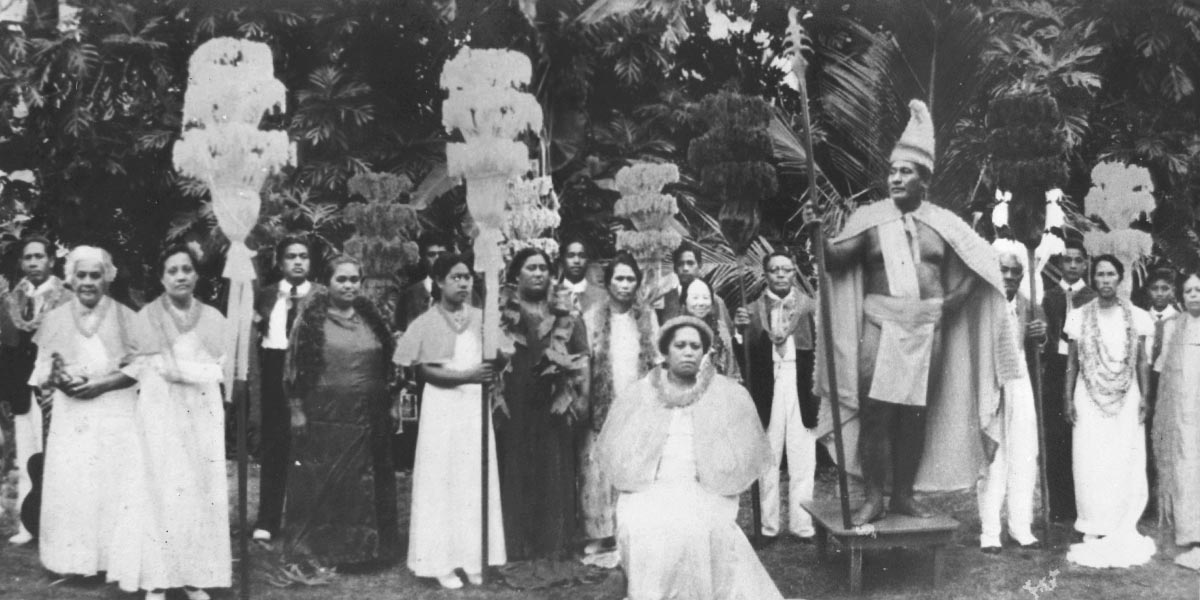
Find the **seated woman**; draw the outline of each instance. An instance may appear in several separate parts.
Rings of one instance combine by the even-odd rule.
[[[718,374],[702,360],[712,345],[713,333],[703,321],[691,316],[678,316],[664,323],[658,339],[658,349],[666,357],[665,368],[657,368],[619,395],[598,440],[601,465],[619,493],[616,510],[618,544],[628,583],[627,598],[633,600],[754,598],[768,600],[782,597],[736,523],[739,495],[767,470],[771,460],[767,440],[749,393],[727,377]]]
[[[289,461],[284,522],[284,557],[290,562],[319,567],[384,562],[394,558],[398,543],[398,523],[395,480],[390,458],[389,398],[387,388],[393,342],[386,323],[372,303],[361,295],[361,266],[357,260],[343,255],[331,261],[332,273],[328,289],[313,293],[303,306],[292,331],[285,372],[285,384],[291,409],[292,442]]]
[[[482,362],[482,313],[470,304],[473,276],[469,263],[460,255],[450,254],[437,258],[430,271],[438,304],[415,319],[398,342],[393,361],[400,366],[417,366],[424,385],[420,429],[415,456],[407,564],[416,576],[437,578],[441,586],[454,590],[463,586],[455,571],[462,568],[473,585],[483,584],[481,541],[481,429],[484,425],[480,406],[481,384],[494,382],[496,370],[492,362]],[[505,565],[506,555],[494,436],[489,433],[487,454],[489,463],[488,504],[488,564]]]

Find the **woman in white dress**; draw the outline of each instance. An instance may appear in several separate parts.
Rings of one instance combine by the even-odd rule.
[[[53,391],[53,414],[47,443],[39,549],[42,564],[52,572],[69,575],[91,576],[108,570],[111,564],[119,564],[134,548],[119,543],[115,532],[131,509],[129,491],[134,487],[130,459],[138,450],[133,414],[137,396],[136,381],[119,369],[136,351],[131,329],[135,313],[105,295],[117,272],[108,253],[98,248],[80,245],[67,256],[66,273],[76,297],[48,313],[34,338],[39,353],[28,384]]]
[[[132,464],[137,464],[136,511],[133,520],[123,525],[119,533],[139,549],[131,562],[112,565],[107,577],[125,591],[147,590],[146,600],[164,600],[166,588],[183,588],[189,600],[205,600],[209,596],[201,588],[231,586],[231,563],[228,494],[225,464],[224,415],[221,391],[225,319],[218,311],[194,298],[198,259],[185,245],[168,247],[159,262],[164,293],[138,312],[136,328],[140,357],[127,371],[137,376],[141,385],[136,410],[136,431],[141,446]]]
[[[1145,338],[1155,333],[1150,316],[1117,295],[1125,271],[1121,261],[1110,255],[1100,255],[1093,260],[1093,286],[1098,298],[1068,313],[1063,330],[1070,339],[1064,413],[1073,425],[1073,469],[1078,517],[1074,528],[1084,534],[1083,543],[1073,545],[1067,555],[1069,561],[1092,567],[1125,567],[1147,563],[1155,552],[1153,539],[1141,535],[1136,527],[1148,500],[1146,472],[1145,423],[1149,374]]]
[[[657,368],[617,397],[598,442],[602,467],[620,493],[616,509],[618,546],[627,580],[628,600],[708,600],[740,598],[762,600],[782,598],[736,522],[739,494],[765,473],[771,461],[767,439],[748,391],[730,379],[717,373],[703,358],[711,346],[713,333],[704,322],[692,316],[678,316],[663,324],[657,347],[665,357],[665,368]]]
[[[601,469],[596,456],[596,442],[615,397],[625,388],[641,378],[661,360],[654,346],[658,325],[654,311],[638,305],[636,298],[642,279],[642,273],[632,255],[622,253],[606,266],[604,273],[608,298],[584,312],[584,323],[588,333],[591,361],[590,426],[579,432],[579,485],[582,531],[589,541],[584,550],[585,556],[595,555],[615,545],[615,491]],[[588,562],[612,565],[612,561],[593,559]]]
[[[1161,373],[1153,423],[1154,455],[1158,463],[1159,482],[1158,491],[1160,522],[1173,527],[1175,544],[1183,547],[1194,546],[1188,553],[1176,558],[1176,562],[1195,569],[1200,567],[1200,274],[1191,273],[1183,277],[1179,287],[1183,311],[1170,319],[1164,327],[1162,351],[1154,368]]]
[[[400,366],[417,366],[423,386],[419,436],[415,456],[407,565],[417,576],[435,578],[443,588],[456,589],[463,585],[456,572],[462,568],[469,582],[476,585],[483,583],[481,547],[482,520],[481,471],[481,385],[495,381],[496,369],[491,361],[482,361],[482,313],[470,305],[473,277],[469,264],[461,255],[444,255],[435,262],[431,270],[439,302],[412,323],[397,344],[393,361]],[[488,437],[488,565],[502,565],[507,563],[494,435]]]

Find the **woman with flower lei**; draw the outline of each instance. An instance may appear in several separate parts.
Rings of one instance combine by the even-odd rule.
[[[137,456],[138,444],[134,414],[138,399],[135,378],[125,370],[138,351],[138,341],[131,330],[136,314],[106,294],[117,272],[109,253],[97,247],[78,246],[67,256],[65,272],[75,297],[47,313],[33,339],[39,351],[28,385],[40,387],[42,394],[53,396],[54,416],[48,433],[38,550],[41,563],[47,570],[64,575],[92,576],[132,559],[138,548],[118,536],[118,528],[132,508],[130,492],[137,483],[130,457]]]
[[[226,320],[218,310],[199,301],[193,294],[198,278],[199,257],[185,245],[173,245],[164,251],[158,264],[164,293],[139,311],[133,324],[140,357],[128,368],[137,375],[141,387],[134,415],[139,451],[129,458],[137,484],[132,491],[134,510],[127,511],[128,520],[117,527],[119,541],[139,550],[120,561],[110,560],[106,577],[128,593],[146,589],[145,600],[165,600],[167,588],[183,588],[188,600],[206,600],[210,597],[202,588],[229,588],[232,581],[228,496],[225,463],[225,415],[220,385],[223,380]]]
[[[622,253],[606,266],[604,274],[608,295],[607,300],[592,307],[584,313],[584,322],[589,333],[592,362],[591,366],[590,427],[582,433],[579,452],[582,525],[584,536],[590,541],[584,551],[585,555],[595,554],[615,541],[614,496],[611,484],[600,468],[596,456],[595,442],[617,393],[643,376],[661,360],[653,343],[658,327],[655,311],[638,305],[636,298],[644,276],[635,259],[627,253]]]
[[[1117,295],[1124,273],[1124,265],[1112,255],[1100,255],[1093,260],[1093,285],[1099,297],[1068,314],[1062,331],[1071,339],[1069,348],[1064,413],[1073,426],[1073,467],[1078,517],[1074,527],[1085,535],[1083,543],[1073,545],[1067,557],[1071,562],[1094,567],[1125,567],[1147,563],[1155,551],[1154,541],[1138,533],[1137,524],[1149,499],[1146,472],[1145,424],[1149,373],[1145,339],[1154,334],[1154,325],[1148,314]]]
[[[715,335],[703,321],[691,316],[678,316],[663,324],[656,345],[665,363],[619,393],[597,442],[600,464],[619,494],[616,505],[618,546],[627,581],[626,597],[630,600],[740,598],[779,600],[783,597],[759,561],[737,522],[738,497],[770,467],[769,445],[748,391],[736,382],[717,373],[703,358],[710,348]]]
[[[399,340],[392,360],[397,365],[415,370],[424,385],[422,396],[423,406],[414,462],[407,564],[416,576],[436,578],[442,587],[455,590],[463,586],[455,570],[462,569],[473,586],[483,583],[481,547],[482,519],[481,458],[485,451],[479,437],[482,427],[492,427],[478,408],[482,386],[495,382],[495,361],[482,361],[482,311],[470,305],[474,279],[469,260],[458,254],[445,254],[435,260],[429,272],[436,304],[412,322]],[[488,564],[501,565],[506,562],[501,504],[494,438],[488,437]]]
[[[580,321],[571,315],[568,304],[549,296],[552,263],[548,255],[535,247],[518,250],[508,268],[506,280],[516,291],[503,300],[502,326],[516,346],[503,378],[503,402],[496,423],[506,546],[509,561],[562,557],[575,537],[577,518],[576,471],[574,445],[575,425],[585,414],[589,385],[586,331]]]

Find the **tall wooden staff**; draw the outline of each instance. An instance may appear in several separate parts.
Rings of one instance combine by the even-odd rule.
[[[827,277],[823,223],[820,219],[815,219],[811,226],[812,245],[817,268],[822,340],[825,358],[835,441],[835,451],[838,468],[838,481],[843,527],[848,530],[852,526],[842,430],[841,412],[836,370],[829,284]],[[792,59],[792,65],[801,97],[804,132],[803,142],[807,157],[808,201],[816,212],[818,194],[810,112],[806,78],[807,62],[804,53],[810,48],[810,42],[799,19],[799,10],[793,6],[788,12],[789,24],[786,35],[784,54]]]
[[[494,360],[500,345],[500,274],[504,267],[502,248],[505,209],[511,179],[529,170],[528,146],[514,138],[528,131],[541,131],[543,118],[541,109],[535,97],[516,89],[529,83],[532,71],[528,56],[514,51],[464,48],[444,65],[440,84],[451,93],[443,104],[443,124],[448,130],[461,132],[465,143],[447,143],[447,167],[449,176],[466,180],[468,209],[478,228],[473,245],[476,272],[483,273],[485,285],[483,315],[482,360]],[[483,386],[480,403],[481,421],[481,576],[486,577],[488,564],[489,490],[490,386]]]
[[[997,186],[1011,191],[1008,225],[1014,239],[1026,246],[1028,259],[1030,295],[1029,323],[1036,319],[1037,280],[1036,249],[1042,242],[1046,226],[1046,191],[1058,186],[1067,177],[1066,140],[1058,105],[1054,98],[1044,91],[1029,87],[1022,87],[1013,90],[992,101],[987,114],[988,137],[992,152],[992,166]],[[1046,465],[1046,445],[1044,393],[1042,386],[1042,361],[1040,352],[1034,352],[1030,377],[1034,393],[1038,427],[1040,480],[1042,487],[1042,518],[1043,538],[1049,543],[1050,530],[1049,489]],[[1024,332],[1020,333],[1024,349]]]
[[[702,188],[709,196],[721,202],[719,220],[722,232],[737,256],[742,259],[758,234],[761,203],[778,192],[778,178],[771,163],[772,153],[770,138],[767,130],[773,110],[761,97],[744,96],[733,92],[724,91],[704,97],[696,115],[710,127],[708,131],[691,142],[688,153],[689,163],[701,173]],[[761,512],[758,482],[751,487],[755,541],[761,543]],[[748,344],[745,344],[743,376],[748,385],[753,376]],[[738,279],[741,307],[749,308],[744,271]]]

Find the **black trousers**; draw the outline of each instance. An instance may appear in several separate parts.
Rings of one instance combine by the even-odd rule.
[[[1076,505],[1073,474],[1073,425],[1066,420],[1064,409],[1064,392],[1067,357],[1056,353],[1046,354],[1043,380],[1044,420],[1046,443],[1046,462],[1051,520],[1058,522],[1070,522],[1076,518]]]
[[[411,471],[415,463],[415,453],[419,428],[417,422],[405,422],[403,433],[392,436],[393,440],[392,446],[394,467],[398,471]]]
[[[261,349],[261,449],[260,496],[258,518],[255,527],[275,534],[280,530],[286,486],[287,468],[290,449],[290,410],[283,388],[283,378],[286,350]]]

